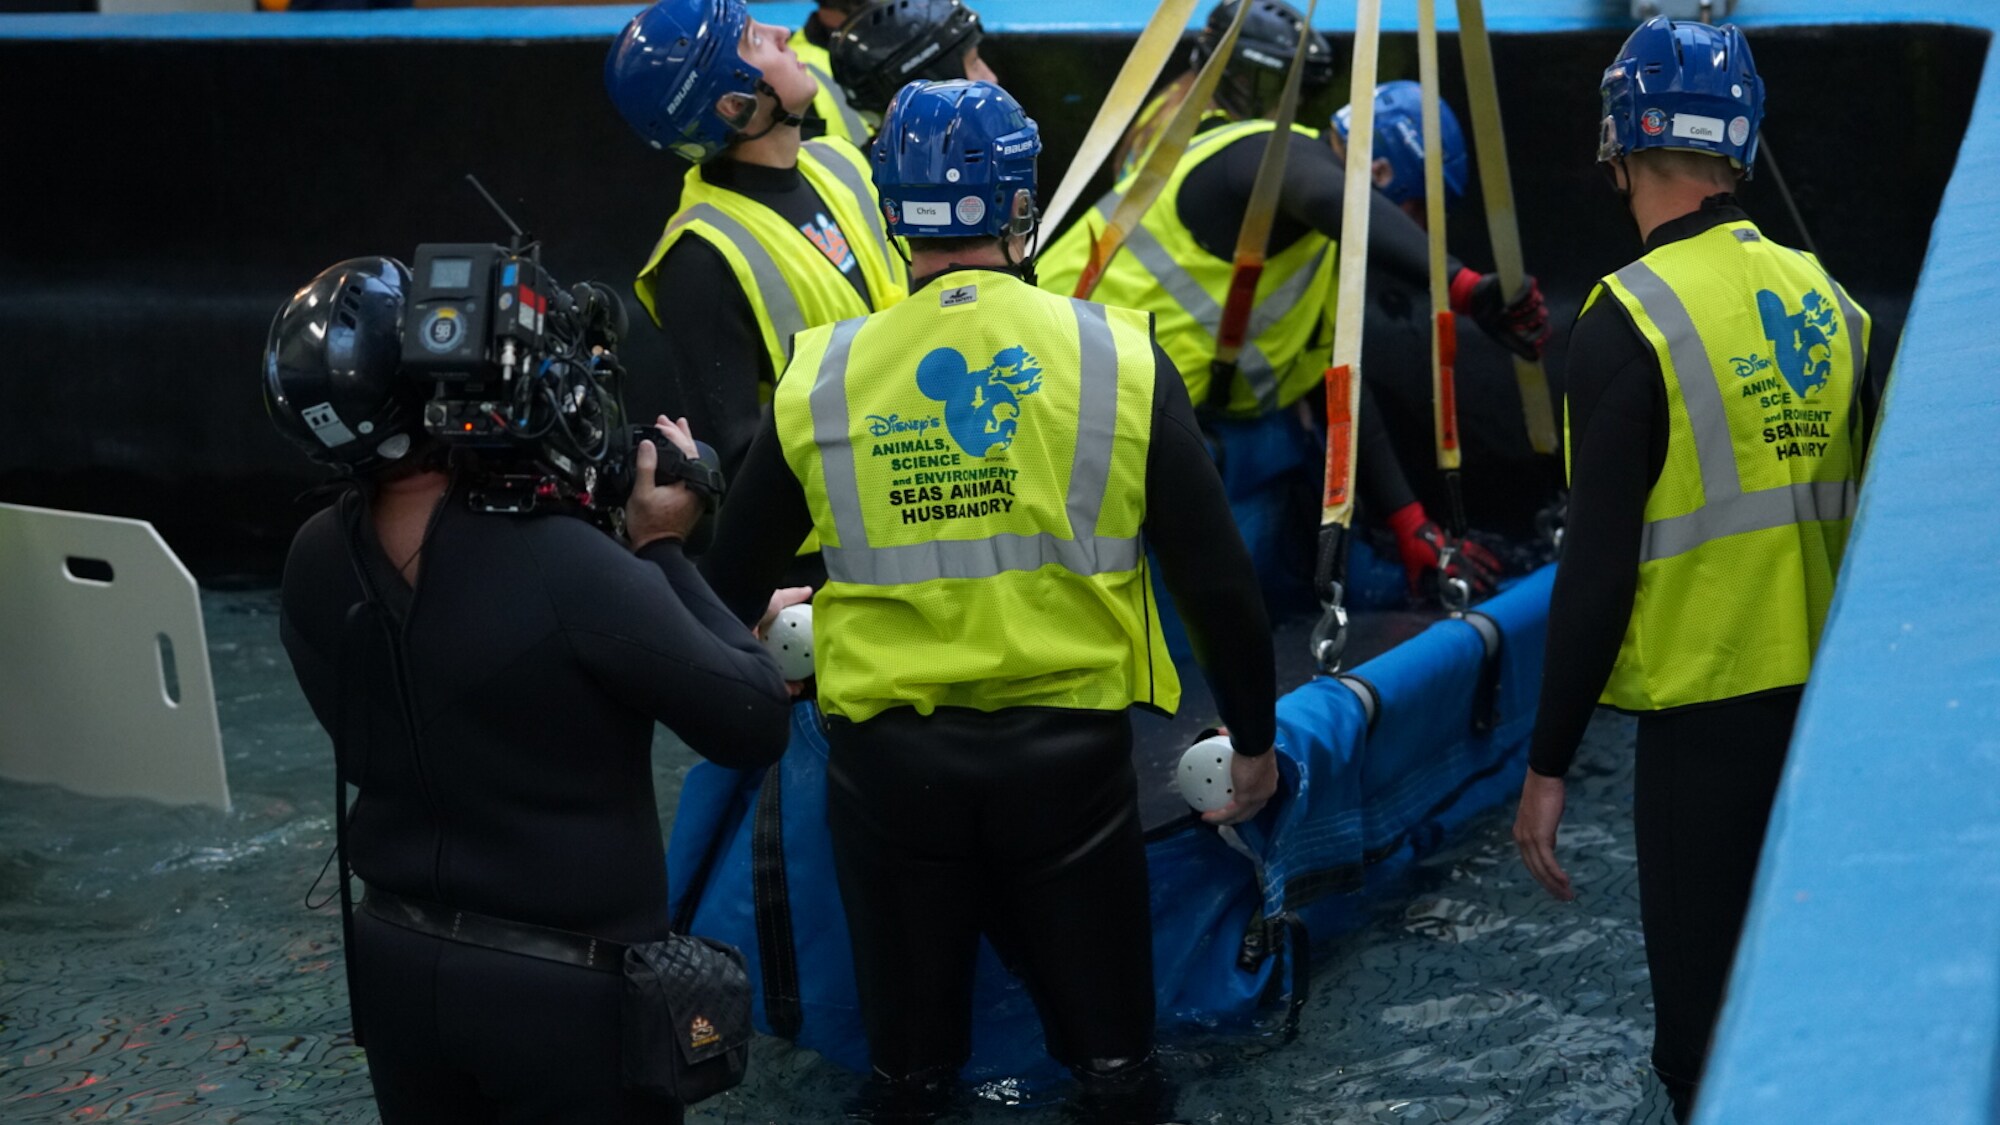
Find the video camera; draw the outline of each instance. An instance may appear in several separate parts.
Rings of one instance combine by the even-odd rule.
[[[649,427],[628,425],[622,395],[623,371],[615,352],[629,325],[623,303],[610,286],[589,280],[564,290],[540,265],[538,245],[486,196],[514,233],[514,244],[430,243],[417,247],[402,337],[402,374],[430,388],[422,416],[425,432],[449,447],[474,451],[479,469],[468,495],[474,510],[523,514],[546,502],[570,502],[616,531],[631,490],[637,441],[651,437],[660,454],[656,479],[662,484],[685,480],[712,510],[725,487],[714,450],[699,442],[700,459],[689,459]]]

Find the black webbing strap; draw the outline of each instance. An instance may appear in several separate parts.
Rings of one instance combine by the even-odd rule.
[[[1285,1043],[1293,1041],[1298,1033],[1303,1011],[1310,994],[1311,960],[1310,934],[1304,920],[1296,913],[1288,911],[1278,919],[1285,927],[1287,958],[1290,971],[1290,999],[1282,1035]]]
[[[1483,642],[1489,634],[1493,638],[1492,651],[1483,654],[1481,666],[1472,707],[1472,724],[1475,731],[1482,734],[1492,731],[1499,721],[1499,677],[1505,642],[1505,633],[1491,617],[1473,609],[1465,614],[1466,619],[1481,618],[1485,627],[1480,629]]]
[[[753,902],[767,1020],[774,1035],[794,1039],[802,1027],[803,1017],[783,846],[782,767],[775,765],[765,771],[753,817],[752,840],[752,868]]]

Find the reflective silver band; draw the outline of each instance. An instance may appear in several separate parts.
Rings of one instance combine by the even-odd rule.
[[[844,91],[828,72],[813,64],[805,63],[806,68],[816,79],[827,100],[832,103],[846,132],[845,139],[859,148],[864,147],[871,132],[867,123],[847,101]]]
[[[893,276],[900,258],[890,246],[883,215],[871,198],[869,182],[849,162],[843,154],[833,151],[832,147],[820,141],[807,142],[804,147],[812,153],[821,165],[829,170],[849,193],[862,213],[885,266]],[[875,309],[872,292],[868,299],[870,310]]]
[[[1694,441],[1706,505],[1714,505],[1742,493],[1729,423],[1722,397],[1722,389],[1700,336],[1681,298],[1641,259],[1613,275],[1637,301],[1666,338]]]
[[[1169,297],[1213,337],[1219,334],[1223,310],[1197,279],[1183,267],[1141,223],[1127,236],[1125,247],[1155,278]],[[1254,341],[1259,331],[1253,328],[1246,331],[1246,342],[1238,357],[1238,373],[1251,388],[1259,404],[1266,409],[1275,409],[1278,404],[1276,378],[1272,365]],[[1274,294],[1253,313],[1253,327],[1261,314],[1275,309],[1271,322],[1289,310],[1289,305],[1276,305],[1278,295]],[[1307,272],[1304,279],[1309,283],[1312,276]]]
[[[790,355],[793,337],[807,327],[793,291],[768,250],[741,223],[712,204],[698,203],[686,209],[669,224],[668,233],[697,221],[704,222],[717,230],[745,258],[781,348],[786,356]]]
[[[819,452],[825,487],[839,540],[845,548],[866,554],[868,542],[865,520],[860,505],[857,472],[851,434],[845,383],[848,358],[854,337],[864,322],[862,317],[836,322],[808,398],[814,440]],[[827,547],[822,550],[830,566],[835,548]]]
[[[1736,495],[1722,502],[1710,501],[1691,513],[1648,523],[1642,533],[1641,562],[1673,557],[1724,537],[1809,522],[1851,519],[1855,507],[1856,487],[1852,481],[1812,481]]]
[[[845,384],[852,341],[864,321],[858,318],[837,323],[809,394],[809,407],[838,545],[825,545],[822,553],[831,580],[852,584],[881,586],[955,578],[984,578],[1011,571],[1031,571],[1052,563],[1081,576],[1129,571],[1139,566],[1139,539],[1096,535],[1115,449],[1119,387],[1117,346],[1102,306],[1073,300],[1080,348],[1080,396],[1076,413],[1076,444],[1065,505],[1073,539],[1044,532],[1033,535],[1002,534],[975,540],[942,540],[887,547],[869,546],[857,475]]]

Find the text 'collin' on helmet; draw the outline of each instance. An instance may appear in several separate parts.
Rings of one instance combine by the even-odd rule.
[[[1239,33],[1235,49],[1224,67],[1227,74],[1255,78],[1274,76],[1282,81],[1302,33],[1309,37],[1301,88],[1309,93],[1329,86],[1333,79],[1333,53],[1330,43],[1318,32],[1308,28],[1302,12],[1282,0],[1246,0],[1253,5]],[[1195,69],[1201,67],[1213,53],[1235,16],[1237,0],[1226,0],[1213,9],[1192,50],[1191,61]]]
[[[1409,80],[1397,80],[1378,85],[1374,99],[1374,157],[1388,161],[1392,179],[1380,189],[1395,204],[1425,199],[1424,150],[1420,83]],[[1439,99],[1440,138],[1447,203],[1455,203],[1464,197],[1469,180],[1469,157],[1460,124],[1449,104]],[[1344,141],[1348,136],[1352,105],[1342,107],[1333,115],[1332,125]]]
[[[1598,158],[1600,162],[1648,149],[1680,149],[1726,157],[1748,174],[1754,163],[1765,95],[1747,40],[1733,24],[1717,27],[1656,17],[1636,28],[1620,50],[1615,62],[1604,72]]]
[[[1005,90],[985,81],[912,82],[898,93],[889,108],[872,151],[873,177],[893,234],[907,237],[946,238],[1029,233],[1034,223],[1032,214],[1016,218],[1016,194],[1025,190],[1031,200],[1036,187],[1036,159],[1042,147],[1037,125]]]
[[[393,258],[373,257],[345,260],[323,271],[285,303],[272,322],[263,357],[263,392],[268,413],[279,432],[317,462],[363,473],[407,456],[419,428],[423,389],[401,375],[402,326],[411,277],[406,266]]]
[[[620,115],[653,147],[670,150],[699,165],[723,151],[753,118],[764,73],[742,59],[738,47],[750,18],[745,0],[662,0],[634,17],[614,43],[605,61],[605,86]],[[726,117],[717,104],[729,94],[740,95],[746,109]]]
[[[882,113],[899,89],[914,80],[965,79],[964,55],[979,44],[983,31],[977,14],[960,0],[888,0],[872,5],[846,21],[828,45],[833,76],[843,89],[849,106],[866,113]]]

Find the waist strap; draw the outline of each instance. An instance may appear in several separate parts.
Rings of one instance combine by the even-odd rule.
[[[407,930],[455,942],[605,972],[620,972],[626,945],[558,929],[510,921],[393,894],[370,886],[361,904],[361,909],[381,921]]]

